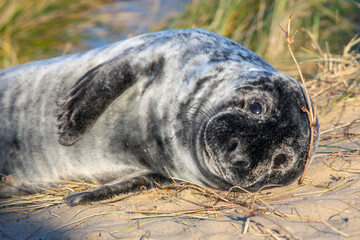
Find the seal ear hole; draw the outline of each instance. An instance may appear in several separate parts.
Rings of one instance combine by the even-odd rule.
[[[232,152],[233,151],[237,148],[238,144],[238,140],[236,139],[231,139],[229,143],[228,151]]]
[[[262,114],[263,110],[263,108],[261,104],[262,103],[257,102],[259,101],[254,101],[250,103],[249,103],[248,107],[251,112],[256,115],[258,115]]]
[[[278,154],[274,159],[274,168],[276,169],[280,168],[282,164],[284,164],[287,160],[287,156],[284,154]]]

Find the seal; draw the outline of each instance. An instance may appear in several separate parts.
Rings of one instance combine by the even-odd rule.
[[[199,29],[172,30],[146,34],[89,51],[47,60],[32,62],[0,71],[0,172],[3,179],[0,192],[2,197],[35,192],[38,186],[47,187],[57,179],[84,177],[95,179],[105,184],[92,190],[69,195],[65,200],[71,206],[108,198],[114,195],[138,190],[142,186],[154,188],[154,181],[167,184],[169,175],[213,188],[227,190],[235,185],[252,190],[256,190],[270,184],[289,184],[303,172],[310,144],[310,128],[307,116],[301,109],[307,106],[304,89],[297,81],[275,69],[254,53],[239,44],[217,34]],[[318,133],[312,147],[315,153],[318,140]],[[315,128],[318,132],[319,124],[317,120]],[[48,183],[43,179],[52,179]]]

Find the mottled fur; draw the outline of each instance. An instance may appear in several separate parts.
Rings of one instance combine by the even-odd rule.
[[[107,182],[111,179],[122,178],[91,191],[70,195],[67,199],[69,206],[106,198],[117,194],[135,190],[142,184],[151,189],[154,178],[163,183],[167,182],[165,166],[172,176],[220,189],[229,189],[233,184],[252,189],[257,189],[267,184],[286,184],[292,181],[303,171],[310,141],[310,129],[306,114],[300,109],[306,106],[304,90],[298,82],[276,70],[254,53],[227,38],[204,30],[188,29],[145,34],[131,39],[85,52],[62,57],[19,65],[0,72],[0,172],[4,180],[0,187],[0,196],[7,197],[14,194],[22,194],[32,192],[34,188],[28,185],[38,186],[38,178],[55,179],[80,176],[93,177]],[[259,116],[249,111],[249,103],[259,102],[264,109]],[[24,182],[13,183],[4,179],[9,175]],[[286,161],[280,163],[273,160],[282,153]],[[120,178],[131,172],[133,177]],[[315,151],[318,139],[318,134],[314,146]]]

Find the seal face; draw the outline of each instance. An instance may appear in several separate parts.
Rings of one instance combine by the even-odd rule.
[[[241,86],[236,89],[232,104],[222,109],[206,123],[204,130],[204,137],[205,153],[210,161],[214,161],[219,173],[228,183],[246,188],[255,189],[268,184],[284,184],[292,181],[303,171],[306,153],[303,144],[308,142],[309,130],[308,122],[304,118],[301,108],[305,103],[301,92],[294,92],[292,83],[285,82],[283,78],[260,78],[246,86]]]
[[[35,176],[50,179],[83,176],[104,180],[104,185],[89,191],[73,194],[67,197],[67,203],[71,206],[92,201],[108,198],[114,195],[136,190],[143,186],[150,188],[154,186],[154,179],[162,183],[169,181],[166,168],[172,176],[207,186],[226,190],[235,185],[254,190],[270,184],[288,184],[303,172],[310,141],[310,129],[306,114],[301,109],[307,106],[303,88],[297,81],[276,70],[254,53],[233,41],[208,31],[197,29],[186,29],[146,34],[124,41],[86,52],[18,66],[0,71],[0,172],[4,183],[0,183],[0,196],[5,197],[13,195],[30,193],[35,185]],[[8,175],[16,179],[26,178],[32,185],[6,181]],[[315,153],[318,140],[317,133],[313,147]],[[319,124],[318,120],[315,128],[318,134]]]

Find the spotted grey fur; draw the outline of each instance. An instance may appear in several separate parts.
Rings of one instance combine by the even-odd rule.
[[[303,172],[309,148],[310,130],[306,114],[300,109],[307,106],[303,88],[297,81],[275,69],[254,53],[234,42],[219,35],[201,29],[187,29],[146,34],[124,41],[81,53],[16,66],[0,71],[0,171],[2,178],[0,197],[35,192],[38,186],[47,186],[45,179],[56,179],[80,177],[94,178],[107,183],[93,190],[74,194],[67,197],[67,201],[70,206],[111,197],[116,194],[137,190],[141,186],[152,188],[155,180],[164,184],[168,181],[166,168],[172,176],[215,188],[225,190],[235,185],[254,190],[268,184],[288,184]],[[249,107],[253,103],[257,104],[260,114],[254,114]],[[316,135],[314,151],[319,140]]]

